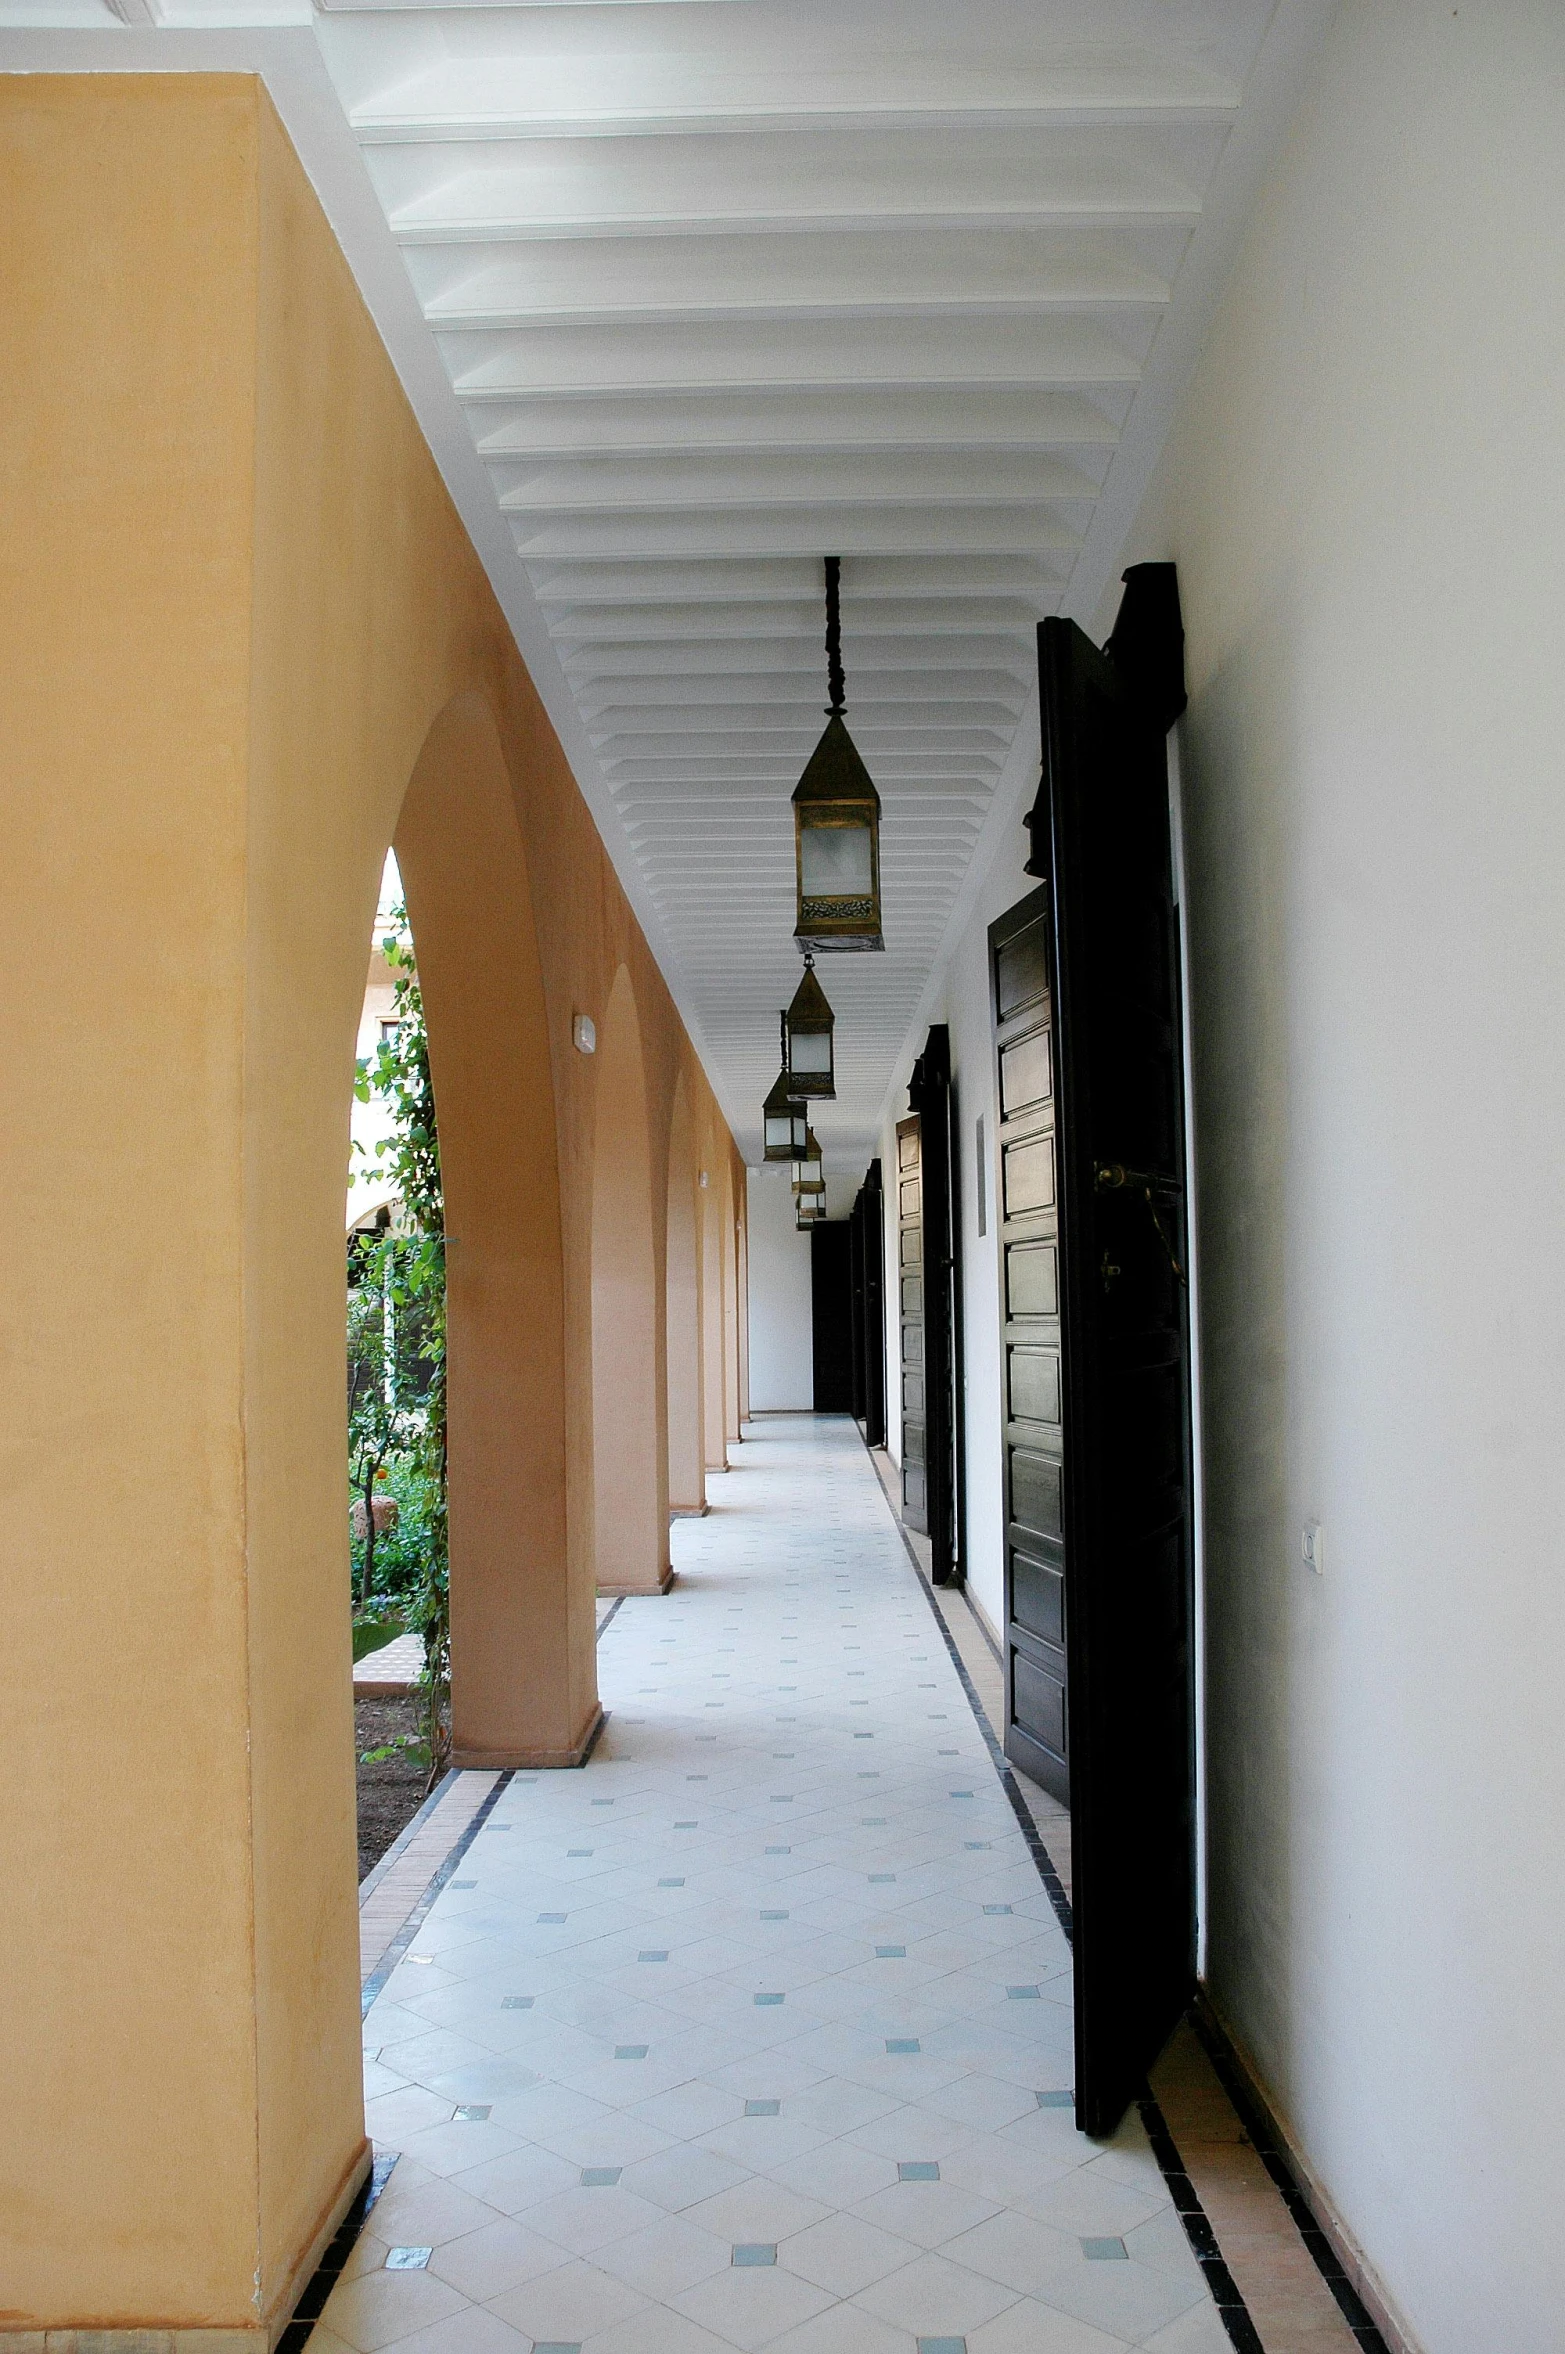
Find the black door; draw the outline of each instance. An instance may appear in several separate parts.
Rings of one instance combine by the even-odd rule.
[[[867,1445],[882,1448],[886,1442],[884,1294],[884,1234],[880,1160],[872,1161],[855,1202],[853,1216],[858,1232],[855,1261],[859,1332],[855,1348],[855,1409],[861,1420]]]
[[[850,1279],[851,1411],[862,1427],[865,1411],[864,1308],[864,1223],[861,1191],[855,1198],[848,1220]]]
[[[921,1130],[916,1115],[897,1123],[897,1256],[900,1298],[900,1380],[902,1517],[911,1528],[927,1532],[926,1422],[926,1339]]]
[[[913,1066],[908,1103],[918,1122],[922,1208],[924,1463],[926,1501],[922,1525],[930,1540],[932,1582],[944,1586],[960,1575],[964,1561],[959,1521],[962,1490],[960,1451],[963,1423],[959,1407],[961,1361],[958,1229],[956,1185],[959,1160],[955,1150],[955,1102],[947,1027],[938,1024],[929,1030],[924,1051]]]
[[[1112,637],[1101,654],[1072,622],[1049,619],[1040,630],[1044,781],[1031,819],[1030,872],[1046,878],[1050,901],[1060,1254],[1064,1604],[1069,1703],[1066,1733],[1072,1813],[1077,2119],[1087,2133],[1110,2132],[1186,2005],[1193,1981],[1194,1918],[1191,1496],[1180,991],[1167,784],[1166,731],[1183,706],[1182,637],[1172,565],[1133,568]]]
[[[825,1221],[811,1228],[811,1266],[814,1411],[825,1413],[851,1413],[853,1409],[853,1366],[850,1237],[847,1221]]]
[[[989,945],[997,1063],[997,1234],[1001,1286],[1005,1641],[1005,1750],[1030,1776],[1064,1803],[1069,1803],[1067,1660],[1063,1527],[1059,1269],[1048,891],[1040,887],[990,927]]]

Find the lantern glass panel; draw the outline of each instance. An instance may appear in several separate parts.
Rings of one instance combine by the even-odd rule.
[[[793,1099],[788,1073],[781,1070],[762,1107],[763,1119],[764,1155],[768,1161],[791,1160],[804,1153],[808,1132],[806,1111],[803,1105]]]
[[[847,823],[821,823],[811,813],[801,825],[799,835],[800,880],[804,897],[868,897],[874,887],[872,829],[862,817]]]
[[[789,1032],[789,1074],[810,1076],[831,1074],[832,1066],[832,1040],[829,1032]]]

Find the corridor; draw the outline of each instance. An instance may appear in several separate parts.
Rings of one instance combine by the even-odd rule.
[[[365,2018],[367,2117],[379,2153],[401,2153],[310,2343],[313,2354],[404,2346],[424,2354],[754,2354],[1109,2354],[1122,2345],[1217,2354],[1229,2344],[1135,2116],[1106,2149],[1078,2137],[1071,2118],[1070,1954],[959,1672],[851,1422],[781,1417],[754,1425],[707,1518],[677,1525],[672,1594],[623,1602],[600,1636],[606,1731],[586,1770],[512,1777]]]

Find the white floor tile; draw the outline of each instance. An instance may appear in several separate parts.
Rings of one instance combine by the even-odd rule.
[[[598,1659],[609,1726],[585,1771],[514,1777],[463,1863],[473,1889],[445,1889],[365,2022],[366,2090],[377,2143],[405,2151],[317,2336],[324,2354],[510,2354],[538,2339],[620,2354],[913,2354],[917,2336],[966,2335],[969,2354],[1116,2354],[1130,2342],[1170,2354],[1219,2354],[1226,2341],[1137,2121],[1101,2150],[1035,2095],[1071,2083],[1070,1955],[862,1446],[847,1422],[802,1419],[752,1426],[737,1471],[711,1479],[711,1514],[673,1530],[678,1582],[669,1596],[628,1599],[604,1631]],[[434,2247],[427,2272],[385,2272],[390,2244]],[[1084,2260],[1085,2233],[1127,2237],[1127,2262]],[[734,2266],[739,2243],[776,2244],[775,2265]],[[938,2162],[937,2183],[900,2183],[897,2161]],[[620,2167],[618,2185],[583,2188],[582,2168]],[[489,2105],[487,2122],[455,2123],[455,2106]]]

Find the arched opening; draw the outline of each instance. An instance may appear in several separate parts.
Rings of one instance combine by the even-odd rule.
[[[698,1194],[695,1131],[683,1073],[676,1083],[671,1122],[668,1168],[665,1280],[669,1496],[672,1515],[698,1515],[706,1511],[702,1408],[701,1271],[697,1204]]]
[[[565,1765],[578,1762],[598,1726],[592,1597],[584,1579],[573,1593],[567,1550],[564,1303],[556,1129],[547,1017],[526,857],[500,742],[486,702],[471,693],[449,703],[430,729],[407,790],[394,839],[419,963],[441,1146],[447,1257],[450,1591],[453,1763],[470,1766]]]
[[[628,972],[621,966],[611,990],[597,1041],[591,1223],[594,1516],[598,1592],[614,1594],[662,1591],[670,1582],[662,1298],[654,1220],[653,1166],[640,1027]]]

